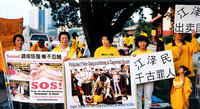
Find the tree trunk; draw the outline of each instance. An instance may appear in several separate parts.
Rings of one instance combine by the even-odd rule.
[[[140,7],[146,4],[144,3],[139,3],[130,5],[129,3],[118,3],[120,2],[115,3],[95,2],[85,2],[80,0],[80,7],[81,19],[84,33],[85,33],[86,38],[91,54],[91,56],[94,56],[94,53],[97,48],[102,45],[101,43],[101,39],[104,34],[110,38],[113,38],[115,34],[119,33],[122,29],[125,23],[134,12]],[[112,21],[117,11],[118,13],[119,11],[121,11],[121,12],[116,22],[112,26]],[[122,8],[124,10],[122,11],[121,10]]]

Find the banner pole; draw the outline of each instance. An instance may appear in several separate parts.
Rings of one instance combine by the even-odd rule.
[[[8,75],[4,74],[6,73],[4,71],[3,74],[4,77],[6,90],[8,99],[8,106],[10,109],[14,109],[12,101],[11,93],[10,88],[9,82]]]

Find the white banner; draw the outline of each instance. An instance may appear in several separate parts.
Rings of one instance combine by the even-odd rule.
[[[198,33],[200,33],[200,5],[176,5],[175,10],[175,15],[174,30],[175,33],[190,33],[191,31],[191,29],[193,29]]]
[[[67,109],[82,108],[92,108],[90,109],[99,108],[104,108],[108,109],[108,108],[112,109],[116,108],[118,109],[123,108],[136,108],[136,92],[134,80],[133,75],[130,71],[130,57],[117,57],[115,58],[85,58],[77,60],[70,60],[66,62],[65,63],[65,71],[66,85],[65,92],[67,97],[66,99]]]
[[[46,52],[24,52],[8,51],[6,52],[5,53],[5,60],[6,60],[9,77],[11,93],[13,102],[14,101],[32,103],[64,103],[63,90],[63,86],[62,63],[63,55],[62,53]]]
[[[136,57],[132,57],[131,60],[131,64],[132,66],[130,70],[134,73],[135,81],[136,84],[138,84],[155,81],[166,79],[173,78],[175,77],[174,62],[173,64],[172,52],[170,51],[164,51],[160,52],[150,53],[142,55],[137,55]]]

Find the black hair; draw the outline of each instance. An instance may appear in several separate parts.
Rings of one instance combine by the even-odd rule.
[[[13,44],[15,45],[16,38],[19,37],[21,40],[22,38],[23,43],[24,41],[24,37],[20,34],[18,34],[14,36],[13,39]]]
[[[120,54],[121,55],[125,56],[124,50],[122,49],[118,50],[118,51]]]
[[[78,35],[75,31],[74,33],[73,31],[72,36],[75,40],[76,36],[78,36]]]
[[[103,40],[103,37],[107,37],[107,39],[108,39],[110,44],[112,44],[113,40],[113,37],[110,37],[106,35],[103,35],[102,38]]]
[[[125,65],[123,64],[122,64],[120,67],[121,67],[122,70]]]
[[[184,75],[185,76],[187,76],[192,72],[190,71],[189,70],[186,66],[182,65],[178,68],[183,68],[184,71],[186,71]]]
[[[136,38],[135,45],[135,46],[139,48],[138,43],[141,41],[146,41],[147,42],[146,49],[148,47],[149,43],[149,42],[148,38],[142,35],[140,35],[140,36]]]
[[[37,42],[39,43],[40,42],[44,43],[46,42],[42,39],[41,39]]]
[[[162,34],[159,34],[159,38],[162,38],[163,37]]]
[[[125,34],[124,33],[120,33],[120,37],[122,34],[124,37]]]
[[[107,76],[104,75],[100,76],[100,80],[101,82],[105,82],[107,78],[105,77]]]
[[[62,35],[67,35],[69,41],[70,39],[70,34],[67,32],[61,32],[59,35],[59,42],[60,40]]]

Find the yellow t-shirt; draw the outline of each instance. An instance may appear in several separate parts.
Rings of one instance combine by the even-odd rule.
[[[31,47],[30,51],[48,51],[48,50],[45,46],[42,48],[40,48],[38,43],[36,43]]]
[[[146,50],[145,52],[141,52],[139,49],[131,53],[131,55],[136,54],[136,55],[140,55],[150,53],[154,52],[150,50]]]
[[[112,46],[109,48],[107,48],[103,46],[102,46],[98,48],[97,48],[94,54],[94,57],[102,57],[115,56],[120,56],[120,54],[116,48]]]
[[[127,37],[125,37],[124,40],[124,45],[125,43],[128,47],[129,42],[129,38]]]
[[[185,76],[184,83],[182,86],[183,87],[180,87],[174,88],[176,87],[175,84],[176,83],[181,81],[180,77],[178,76],[176,76],[173,80],[173,84],[171,90],[170,97],[171,95],[170,99],[171,97],[171,105],[173,109],[188,109],[189,107],[189,97],[192,91],[191,86],[190,79],[186,77]]]
[[[73,39],[72,41],[71,48],[72,46],[75,50],[76,48],[76,39]]]
[[[75,55],[76,57],[75,51],[76,51],[72,46],[71,48],[70,46],[69,51],[67,54],[68,57],[73,58],[74,58]],[[65,52],[63,51],[62,50],[60,46],[58,46],[52,50],[54,51],[52,52],[61,52]]]
[[[128,46],[133,45],[134,38],[132,37],[134,36],[129,36],[128,40],[129,38],[129,42]]]
[[[193,66],[193,60],[192,55],[197,52],[199,51],[199,46],[198,42],[196,38],[192,38],[191,44],[190,42],[186,42],[186,43],[184,46],[181,42],[181,44],[177,44],[174,46],[173,47],[172,43],[168,43],[170,44],[166,45],[165,50],[172,50],[173,60],[174,60],[175,72],[177,72],[179,67],[182,65],[186,66],[191,71],[190,75],[187,76],[191,77],[195,76]],[[179,46],[181,46],[182,44],[182,52],[180,56],[179,52]]]

